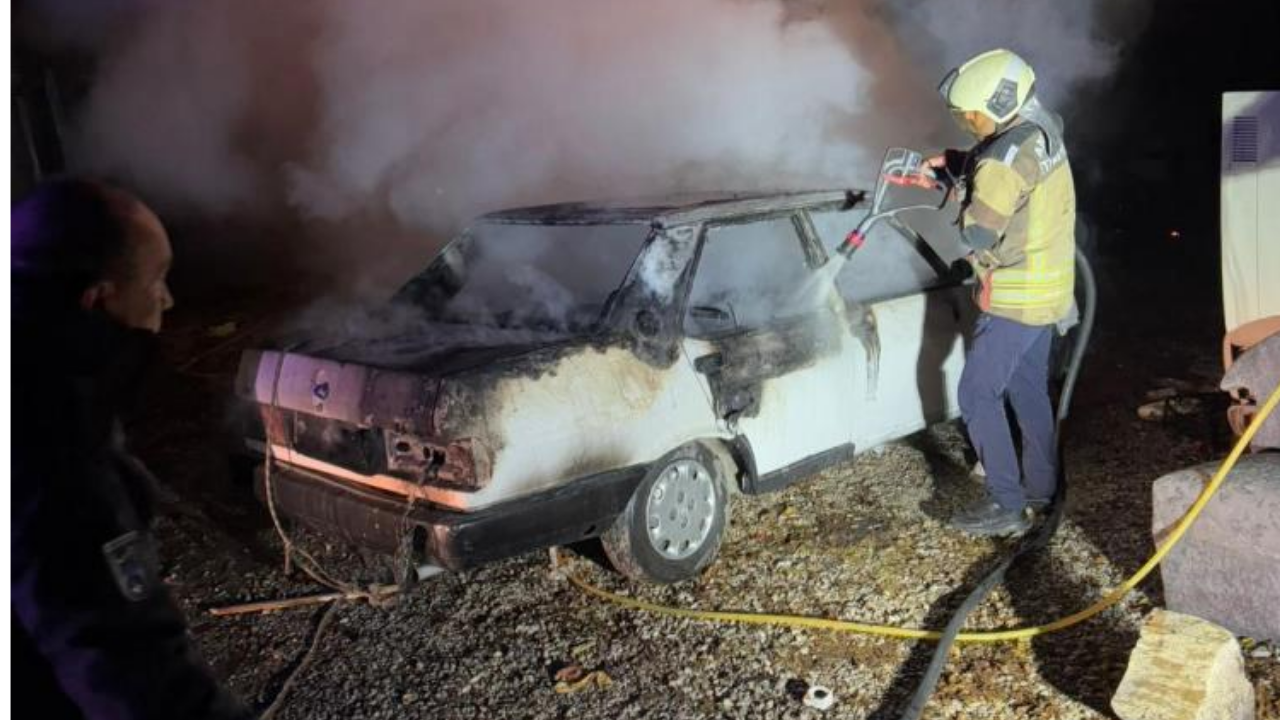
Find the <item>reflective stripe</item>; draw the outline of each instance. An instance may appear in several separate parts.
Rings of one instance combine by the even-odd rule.
[[[1071,284],[1074,279],[1074,274],[1050,273],[1021,273],[1015,276],[1008,275],[998,270],[993,278],[993,284],[1000,286],[1054,286]]]

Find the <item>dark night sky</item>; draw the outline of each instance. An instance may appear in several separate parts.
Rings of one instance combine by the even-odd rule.
[[[1083,209],[1094,214],[1101,224],[1123,228],[1140,248],[1174,227],[1191,234],[1189,252],[1202,258],[1216,253],[1221,94],[1230,90],[1280,89],[1280,0],[1249,0],[1225,3],[1208,0],[1164,0],[1155,2],[1148,26],[1124,50],[1120,68],[1107,84],[1074,110],[1086,126],[1077,154],[1088,169],[1079,180]]]

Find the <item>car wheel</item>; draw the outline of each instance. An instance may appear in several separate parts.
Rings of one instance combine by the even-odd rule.
[[[675,450],[653,465],[634,493],[623,512],[601,538],[604,549],[614,567],[629,578],[660,584],[678,582],[695,576],[713,561],[718,551],[729,516],[727,489],[715,456],[702,445],[694,443]]]

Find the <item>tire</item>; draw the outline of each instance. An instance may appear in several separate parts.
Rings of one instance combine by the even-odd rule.
[[[711,564],[718,552],[729,517],[729,496],[722,469],[713,453],[700,443],[691,443],[669,453],[651,467],[622,512],[600,538],[604,549],[615,570],[631,579],[658,584],[669,584],[694,577]]]

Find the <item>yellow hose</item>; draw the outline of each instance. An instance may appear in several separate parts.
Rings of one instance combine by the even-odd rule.
[[[1115,604],[1142,581],[1163,559],[1182,538],[1223,482],[1263,423],[1280,401],[1280,385],[1266,401],[1224,462],[1171,533],[1142,567],[1124,582],[1087,608],[1049,623],[1031,627],[1003,630],[962,632],[957,637],[957,641],[971,643],[1022,640],[1068,628],[1100,613]],[[568,579],[587,593],[624,607],[669,616],[711,621],[828,630],[916,640],[937,640],[942,636],[939,631],[916,629],[803,616],[727,611],[706,611],[672,607],[643,601],[605,591],[571,574]]]

